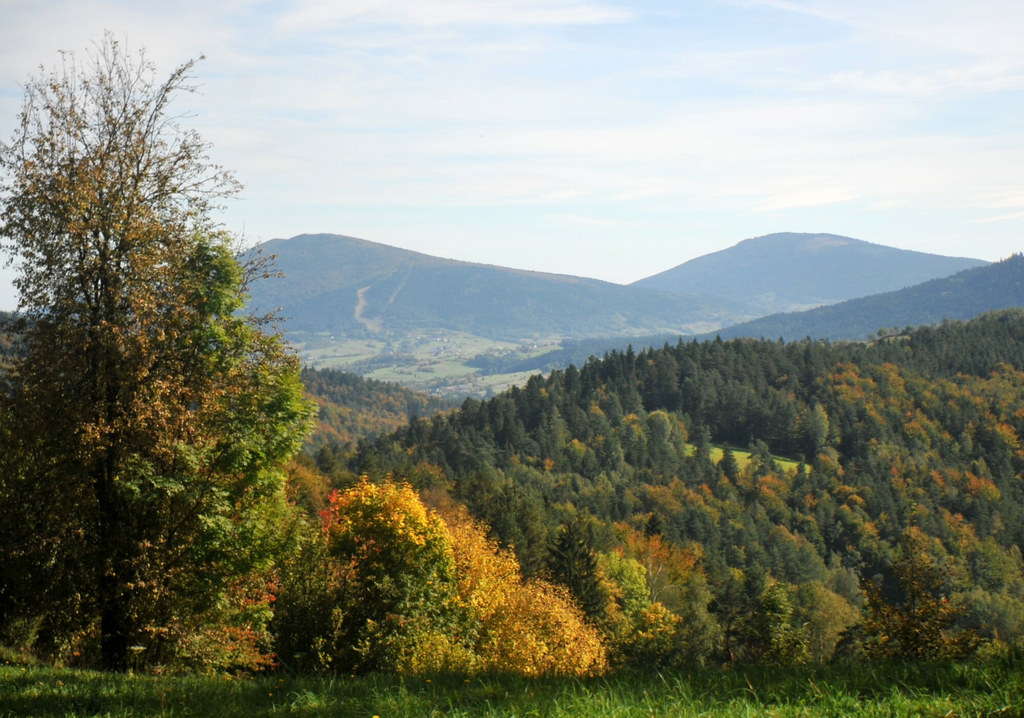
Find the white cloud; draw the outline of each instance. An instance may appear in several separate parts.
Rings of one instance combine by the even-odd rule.
[[[835,89],[897,96],[905,98],[937,96],[949,93],[955,94],[1001,92],[1024,89],[1024,65],[986,63],[933,72],[914,70],[890,70],[872,71],[858,70],[834,74],[828,81]]]
[[[631,13],[607,4],[569,0],[555,1],[543,0],[445,0],[351,0],[341,3],[318,0],[299,0],[278,20],[280,27],[292,32],[318,31],[358,22],[430,27],[484,25],[570,25],[620,22],[629,18]]]
[[[972,220],[975,223],[981,223],[1002,222],[1024,218],[1024,211],[1021,211],[1008,214]]]
[[[858,198],[857,194],[839,186],[827,186],[812,178],[808,181],[795,188],[772,192],[758,203],[754,209],[758,212],[771,212],[781,210],[829,205],[849,202]]]

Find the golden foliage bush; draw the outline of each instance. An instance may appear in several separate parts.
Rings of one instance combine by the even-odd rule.
[[[351,670],[391,670],[409,673],[461,668],[470,614],[464,609],[459,596],[451,537],[442,519],[424,506],[416,492],[406,483],[389,481],[376,484],[365,478],[346,491],[333,492],[322,515],[328,556],[339,576],[340,592],[341,630],[336,633],[335,666]]]
[[[608,668],[607,654],[598,630],[587,622],[566,589],[538,579],[523,582],[519,565],[513,553],[488,537],[486,526],[470,517],[464,508],[449,505],[445,511],[445,518],[452,539],[461,596],[473,613],[477,625],[475,669],[532,676],[549,675],[569,675],[582,676],[600,674]]]
[[[465,508],[438,494],[427,497],[444,505],[430,509],[408,483],[391,481],[373,483],[365,478],[347,490],[333,493],[322,515],[322,550],[319,554],[333,578],[324,578],[307,558],[296,562],[300,568],[282,589],[295,615],[280,626],[298,626],[309,635],[308,640],[278,639],[294,655],[316,653],[315,668],[346,671],[381,670],[420,675],[448,672],[472,673],[493,672],[532,676],[559,675],[586,676],[606,671],[608,660],[600,632],[588,622],[565,589],[537,579],[524,582],[515,555],[488,537],[487,526],[471,518]],[[321,617],[308,626],[300,618],[307,607]],[[333,600],[333,607],[319,606],[325,596]],[[304,585],[318,596],[303,597]]]

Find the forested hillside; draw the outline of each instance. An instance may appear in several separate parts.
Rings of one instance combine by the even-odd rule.
[[[1024,639],[1024,567],[1019,546],[1024,540],[1024,448],[1024,311],[1010,310],[918,330],[899,338],[866,345],[739,340],[681,343],[656,350],[618,352],[532,380],[487,401],[467,400],[458,412],[423,418],[376,442],[362,442],[347,471],[325,465],[342,482],[361,473],[406,477],[421,491],[448,489],[515,551],[525,574],[552,577],[569,585],[579,602],[597,615],[615,595],[598,563],[630,558],[643,564],[649,597],[683,620],[674,645],[691,658],[790,660],[802,655],[825,659],[836,650],[901,655],[961,655],[979,645],[1020,648]],[[589,571],[579,569],[580,556],[597,556]]]
[[[311,439],[318,446],[324,443],[346,444],[373,435],[394,431],[414,417],[427,416],[454,406],[452,402],[408,389],[396,384],[367,379],[355,374],[338,370],[304,368],[301,375],[307,395],[315,401],[318,408],[316,428]]]

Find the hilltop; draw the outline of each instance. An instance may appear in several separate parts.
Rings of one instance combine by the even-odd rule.
[[[777,233],[745,240],[727,249],[704,255],[658,274],[634,282],[632,286],[729,297],[758,307],[762,314],[796,311],[903,288],[986,264],[983,260],[953,257],[900,249],[833,234]]]

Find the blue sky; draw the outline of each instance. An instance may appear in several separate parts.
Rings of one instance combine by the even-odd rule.
[[[831,232],[902,248],[994,260],[1024,249],[1024,3],[1013,1],[678,0],[674,2],[622,2],[611,0],[175,0],[0,0],[0,138],[10,138],[24,81],[41,66],[54,66],[60,49],[82,52],[109,30],[133,48],[144,48],[164,75],[186,59],[206,55],[196,70],[202,91],[182,101],[219,163],[234,170],[246,189],[221,215],[226,226],[250,243],[308,232],[339,233],[455,259],[630,282],[751,237],[778,231]],[[9,270],[0,277],[0,308],[14,307]]]

